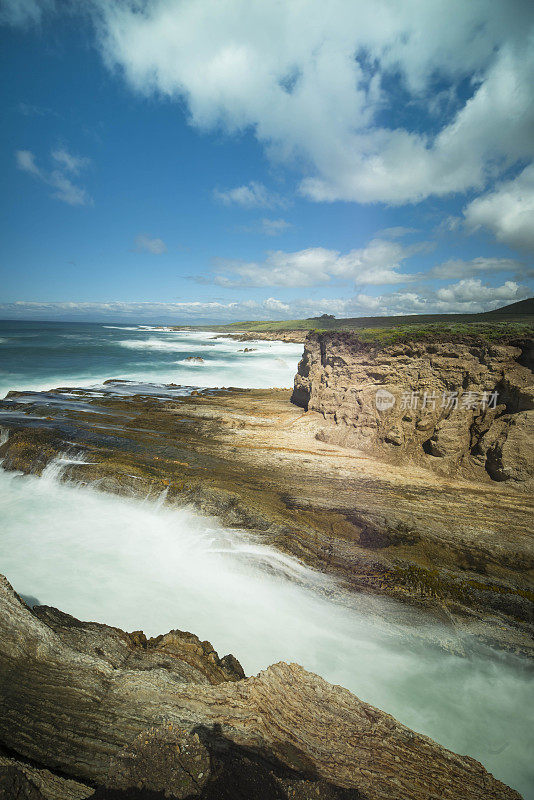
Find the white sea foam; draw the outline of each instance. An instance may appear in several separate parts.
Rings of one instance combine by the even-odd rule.
[[[81,388],[90,388],[101,385],[101,381],[96,376],[92,377],[78,374],[67,374],[51,375],[45,379],[41,379],[36,381],[22,377],[18,378],[0,372],[0,399],[4,398],[7,393],[12,390],[23,391],[45,391],[62,386],[75,386]]]
[[[70,351],[63,369],[42,374],[48,353],[28,350],[22,359],[13,362],[17,371],[22,363],[28,365],[24,372],[0,372],[0,399],[11,389],[40,391],[63,386],[97,388],[107,379],[112,377],[129,379],[141,383],[174,384],[194,384],[204,388],[229,385],[245,388],[291,387],[303,345],[260,341],[242,343],[229,339],[214,339],[214,332],[166,332],[116,326],[100,326],[116,330],[79,340],[88,346],[79,358]],[[53,343],[53,356],[50,363],[57,366],[64,353],[62,344]],[[59,342],[69,336],[74,343],[80,334],[66,333],[58,335]],[[203,357],[204,363],[186,361],[189,356]],[[122,332],[131,329],[136,335],[125,339]],[[243,353],[245,346],[254,348],[252,352]],[[33,362],[38,370],[32,369]]]
[[[175,363],[188,368],[196,367],[197,368],[208,368],[220,367],[225,368],[228,366],[227,362],[223,360],[219,360],[211,359],[207,360],[203,359],[202,361],[194,360],[197,357],[193,357],[192,361],[188,359],[177,360]]]
[[[122,347],[135,350],[152,350],[165,352],[172,351],[191,352],[191,343],[169,340],[164,340],[160,338],[151,337],[146,339],[131,339],[118,341],[118,344]]]
[[[1,569],[19,592],[87,620],[94,620],[155,635],[177,627],[211,640],[220,653],[234,652],[250,675],[278,660],[296,661],[390,713],[414,729],[426,733],[453,750],[475,756],[498,777],[528,794],[533,769],[529,751],[529,712],[532,688],[518,660],[481,654],[463,658],[436,649],[391,624],[396,606],[378,598],[340,599],[327,579],[243,532],[223,528],[216,521],[186,510],[171,509],[163,504],[163,498],[141,501],[102,494],[93,489],[57,483],[63,464],[55,462],[40,479],[0,471]]]

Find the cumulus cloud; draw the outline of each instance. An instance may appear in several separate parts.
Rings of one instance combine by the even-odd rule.
[[[139,234],[135,240],[135,249],[139,252],[148,252],[154,254],[161,254],[167,252],[167,247],[161,238],[151,238],[145,234]]]
[[[376,296],[361,293],[349,298],[301,298],[291,302],[272,297],[259,301],[249,300],[224,303],[218,301],[150,302],[110,302],[102,303],[70,302],[17,302],[0,304],[0,316],[5,319],[81,319],[99,321],[116,321],[196,324],[268,319],[288,319],[314,316],[329,313],[342,317],[443,313],[478,313],[529,297],[529,289],[512,281],[507,281],[502,286],[489,287],[477,279],[459,282],[435,291],[424,293],[404,289]]]
[[[247,184],[226,190],[215,189],[212,194],[216,200],[227,206],[237,205],[246,208],[270,208],[287,205],[284,199],[275,193],[270,191],[260,182],[252,181]]]
[[[523,0],[495,0],[488,2],[457,0],[331,0],[326,11],[322,0],[299,3],[251,3],[247,0],[181,0],[149,0],[143,4],[109,0],[97,0],[99,44],[108,65],[119,66],[130,85],[144,94],[161,94],[187,104],[191,124],[203,130],[223,129],[230,133],[252,131],[273,159],[291,161],[305,173],[299,191],[316,201],[350,200],[399,204],[471,189],[479,190],[518,160],[531,160],[534,153],[532,87],[534,83],[533,5]]]
[[[326,283],[332,280],[351,281],[361,285],[393,284],[411,280],[413,276],[398,271],[403,261],[427,246],[420,244],[406,247],[397,242],[374,238],[367,246],[344,253],[320,247],[310,248],[294,252],[274,251],[269,253],[264,262],[227,261],[220,263],[219,270],[213,277],[213,282],[225,287],[235,287],[239,286],[254,287],[283,286],[288,287],[308,287]]]
[[[403,289],[375,296],[359,294],[347,300],[339,300],[337,313],[342,316],[365,316],[464,313],[481,313],[528,298],[532,293],[531,289],[514,281],[506,281],[502,285],[492,286],[482,283],[481,279],[469,278],[436,290],[432,289],[421,291]]]
[[[468,205],[464,211],[466,224],[472,231],[482,227],[491,231],[498,240],[517,248],[534,251],[534,164],[524,169],[516,178],[500,184],[491,192],[477,198]],[[534,128],[532,135],[534,141]]]
[[[23,171],[50,186],[53,190],[51,196],[70,205],[89,205],[93,201],[84,188],[76,185],[67,173],[75,175],[83,168],[89,164],[89,159],[74,156],[64,149],[52,151],[51,158],[59,167],[49,170],[44,170],[37,165],[34,154],[27,150],[16,150],[15,155],[17,166]]]
[[[446,303],[459,303],[478,306],[491,304],[495,307],[529,297],[529,290],[514,281],[507,281],[500,286],[494,287],[483,285],[480,279],[468,278],[461,280],[456,284],[438,289],[435,294],[437,299]]]
[[[280,313],[286,314],[291,311],[291,305],[283,302],[275,298],[269,298],[263,302],[263,305],[266,310],[275,312],[276,313]]]

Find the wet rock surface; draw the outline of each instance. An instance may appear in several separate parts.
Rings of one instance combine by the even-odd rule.
[[[0,423],[5,441],[0,450],[4,468],[38,475],[56,458],[69,453],[62,477],[125,495],[156,497],[165,491],[168,503],[191,506],[220,518],[224,524],[248,529],[272,545],[337,578],[349,591],[389,595],[430,619],[515,652],[532,652],[533,503],[520,481],[493,481],[484,469],[469,475],[440,475],[416,461],[394,464],[368,453],[341,447],[324,440],[325,418],[317,412],[303,410],[290,403],[288,390],[191,390],[181,387],[141,387],[113,380],[100,391],[60,389],[45,393],[11,393],[0,404]]]
[[[159,664],[139,633],[131,635],[107,626],[80,622],[54,609],[28,608],[2,576],[0,580],[0,741],[10,748],[11,756],[0,761],[0,791],[29,800],[95,798],[232,798],[253,800],[283,798],[357,800],[427,800],[438,797],[447,800],[520,800],[520,795],[491,776],[477,761],[451,752],[402,725],[393,718],[295,664],[277,663],[252,678],[207,679],[212,667],[211,651],[197,651],[195,670],[191,665],[190,652],[179,645]],[[169,635],[180,641],[179,631]],[[133,658],[124,658],[128,648]]]

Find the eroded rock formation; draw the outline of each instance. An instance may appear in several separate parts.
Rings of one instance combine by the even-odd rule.
[[[519,794],[492,777],[477,761],[451,752],[398,723],[393,717],[363,702],[342,687],[332,685],[294,664],[277,663],[253,678],[244,678],[234,657],[218,658],[211,647],[191,635],[178,632],[147,642],[141,634],[128,634],[108,626],[81,622],[50,607],[28,608],[4,578],[0,577],[0,741],[13,752],[38,764],[31,767],[0,762],[0,780],[27,792],[21,796],[37,800],[46,794],[46,775],[41,795],[35,770],[44,767],[98,786],[93,797],[119,797],[230,798],[246,800],[278,798],[365,800],[519,800]],[[76,785],[70,786],[72,799],[85,796]]]
[[[383,346],[362,343],[353,333],[333,333],[309,335],[295,381],[292,399],[295,404],[321,414],[327,423],[319,435],[326,441],[381,456],[399,464],[409,459],[445,474],[458,470],[480,477],[484,471],[495,481],[510,480],[531,488],[534,477],[534,377],[532,371],[532,340],[501,345],[478,342],[415,341]]]
[[[224,524],[249,529],[269,543],[321,571],[336,575],[351,592],[384,593],[404,603],[393,607],[396,615],[408,617],[420,632],[423,620],[446,622],[453,636],[462,631],[516,652],[531,652],[532,640],[533,503],[516,481],[493,481],[482,468],[479,479],[442,475],[409,461],[390,466],[380,453],[363,453],[320,441],[326,426],[323,416],[290,404],[288,390],[207,390],[180,397],[180,387],[170,386],[159,396],[131,393],[131,383],[108,381],[103,391],[58,389],[48,392],[12,392],[0,404],[0,425],[4,431],[0,454],[4,468],[37,475],[65,451],[76,454],[75,460],[63,467],[62,478],[126,495],[157,496],[165,490],[168,503],[194,506],[202,512],[217,515]]]

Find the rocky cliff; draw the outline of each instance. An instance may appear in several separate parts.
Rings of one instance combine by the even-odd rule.
[[[533,340],[520,340],[497,344],[467,339],[463,341],[420,340],[384,346],[362,342],[355,334],[333,333],[309,334],[295,380],[292,402],[323,417],[325,424],[316,436],[321,440],[381,456],[395,463],[411,461],[445,474],[460,471],[464,474],[500,481],[508,480],[527,487],[532,485],[534,474],[534,409]]]
[[[407,728],[387,714],[363,702],[340,686],[333,686],[295,664],[277,663],[255,677],[245,678],[235,657],[218,658],[209,644],[177,630],[149,642],[141,633],[129,634],[97,623],[83,623],[48,606],[29,608],[0,575],[0,741],[11,750],[11,758],[0,757],[0,796],[38,799],[47,798],[195,798],[261,800],[280,798],[348,800],[520,800],[519,794],[492,777],[477,761],[451,752]],[[62,773],[63,780],[49,770]]]

